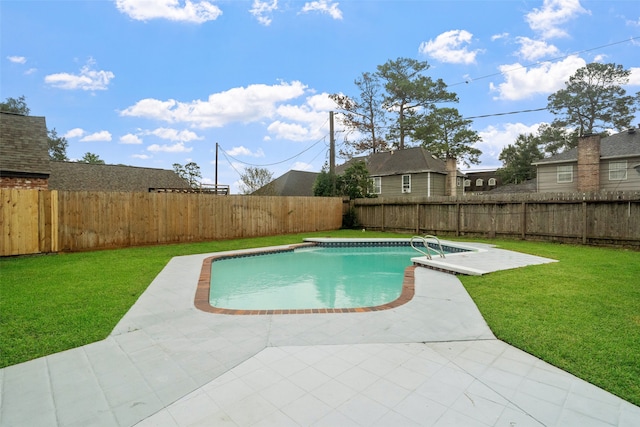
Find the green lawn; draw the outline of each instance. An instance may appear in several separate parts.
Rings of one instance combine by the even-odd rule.
[[[553,258],[561,262],[494,273],[480,277],[460,277],[496,335],[501,339],[640,406],[640,313],[640,252],[616,249],[584,247],[558,244],[500,240],[490,242],[503,248]],[[392,237],[401,235],[345,230],[282,236],[89,252],[0,259],[0,368],[96,341],[105,338],[138,297],[173,256],[255,247],[297,243],[308,236],[373,237]]]

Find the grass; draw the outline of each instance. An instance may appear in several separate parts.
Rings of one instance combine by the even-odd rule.
[[[585,247],[550,243],[494,240],[489,242],[503,248],[556,259],[561,262],[494,273],[480,277],[460,277],[463,283],[497,337],[577,376],[603,388],[635,404],[640,405],[640,317],[640,253],[618,249]],[[292,235],[78,253],[35,256],[0,259],[0,368],[104,339],[153,279],[173,256],[302,242],[304,236],[363,237],[362,231],[340,231]],[[394,234],[366,232],[366,237],[394,237]]]
[[[491,241],[502,248],[556,259],[561,262],[498,272],[478,277],[461,277],[461,281],[476,303],[495,335],[500,339],[640,406],[640,299],[640,253],[628,250],[518,241]]]

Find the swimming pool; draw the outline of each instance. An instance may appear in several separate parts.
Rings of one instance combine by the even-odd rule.
[[[413,295],[412,264],[411,259],[419,255],[410,245],[408,240],[397,240],[383,239],[372,241],[365,239],[338,241],[331,239],[314,239],[313,246],[306,246],[266,253],[257,253],[216,257],[210,260],[210,275],[201,279],[200,288],[205,286],[204,280],[209,280],[208,304],[217,312],[232,314],[256,314],[304,312],[345,312],[387,308],[407,302]],[[446,253],[459,252],[467,249],[444,246]],[[200,294],[201,305],[204,295],[201,289]],[[203,274],[207,267],[203,265]]]

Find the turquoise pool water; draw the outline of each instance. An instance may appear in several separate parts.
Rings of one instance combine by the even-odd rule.
[[[386,304],[398,298],[401,294],[404,271],[411,263],[411,258],[421,255],[408,246],[369,246],[365,247],[321,247],[301,248],[294,251],[217,260],[212,263],[210,295],[210,305],[220,308],[246,310],[264,310],[367,307]]]

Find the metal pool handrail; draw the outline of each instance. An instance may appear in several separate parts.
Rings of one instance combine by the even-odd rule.
[[[426,235],[424,236],[412,236],[410,243],[411,247],[415,250],[421,253],[427,257],[430,261],[432,258],[430,252],[432,248],[428,244],[428,239],[435,239],[438,245],[438,250],[433,249],[441,258],[445,258],[445,256],[441,243],[437,237],[433,235]],[[426,252],[418,248],[414,244],[414,240],[421,240],[423,244],[426,249]]]

